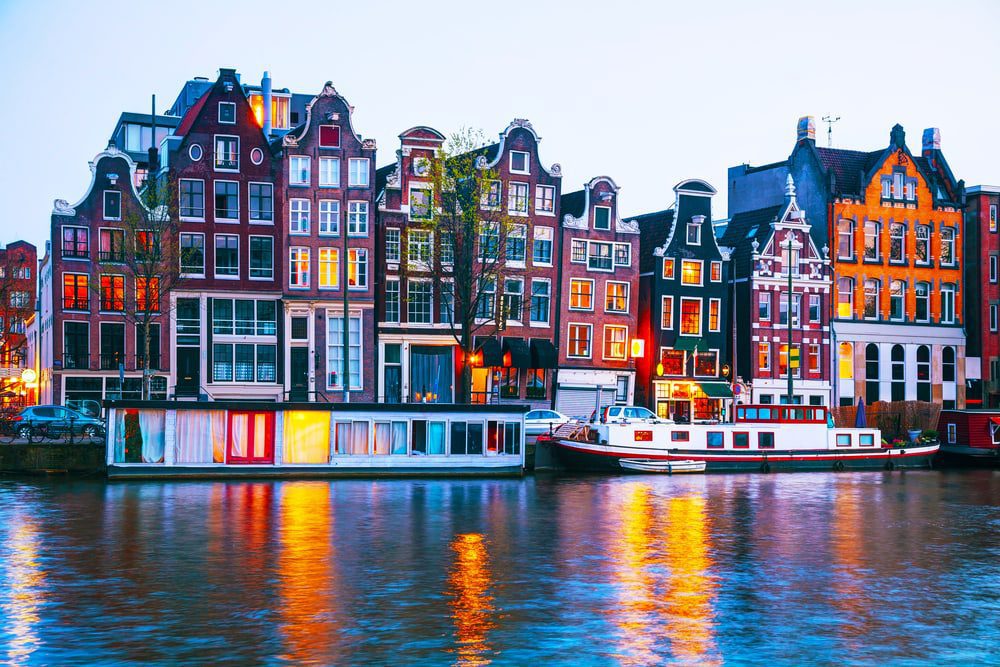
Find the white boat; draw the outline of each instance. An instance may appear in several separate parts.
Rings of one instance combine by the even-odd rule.
[[[658,459],[619,459],[619,464],[623,469],[640,472],[653,472],[670,474],[687,473],[700,473],[706,470],[706,461]]]

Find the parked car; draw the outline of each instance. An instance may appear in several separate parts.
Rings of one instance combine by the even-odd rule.
[[[614,421],[647,421],[653,423],[665,422],[667,420],[661,420],[657,415],[647,408],[639,406],[628,406],[617,405],[606,407],[603,421],[607,422]]]
[[[528,436],[536,436],[548,432],[557,428],[561,425],[569,422],[571,418],[557,411],[545,409],[531,410],[525,416],[525,434]]]
[[[11,428],[18,438],[26,439],[33,435],[46,434],[51,437],[58,437],[68,434],[71,430],[74,435],[82,435],[88,438],[104,436],[104,425],[100,420],[86,415],[66,407],[54,405],[38,405],[24,408],[20,413],[12,418]]]

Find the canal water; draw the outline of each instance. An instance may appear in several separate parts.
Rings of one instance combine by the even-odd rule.
[[[770,664],[1000,664],[1000,471],[918,472],[660,477],[575,477],[472,481],[339,481],[118,483],[0,480],[0,663],[54,665],[95,664],[551,665]]]

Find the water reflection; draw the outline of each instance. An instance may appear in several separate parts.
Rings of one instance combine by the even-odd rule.
[[[43,586],[46,575],[39,561],[39,531],[35,522],[20,511],[15,511],[8,521],[3,560],[3,579],[5,591],[0,599],[3,603],[0,607],[3,611],[2,617],[5,628],[7,651],[7,664],[25,664],[40,642],[37,630],[40,609],[44,602]]]
[[[858,650],[871,629],[868,611],[871,605],[866,595],[866,571],[868,566],[864,552],[864,539],[861,531],[864,525],[862,507],[861,489],[848,478],[844,477],[837,480],[834,499],[834,510],[831,516],[831,550],[833,558],[833,589],[832,602],[839,612],[838,617],[842,619],[835,628],[848,650],[854,651]]]
[[[492,583],[486,544],[482,533],[458,534],[451,543],[451,548],[454,553],[454,563],[450,571],[448,592],[457,647],[455,664],[464,666],[487,665],[492,661],[492,650],[487,640],[489,632],[496,627],[493,617],[495,610],[490,589]]]

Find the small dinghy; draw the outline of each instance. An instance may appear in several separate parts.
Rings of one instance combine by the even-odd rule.
[[[678,473],[696,473],[705,472],[707,462],[692,460],[647,459],[633,458],[626,459],[619,459],[619,465],[624,469],[640,472],[655,472],[671,474]]]

